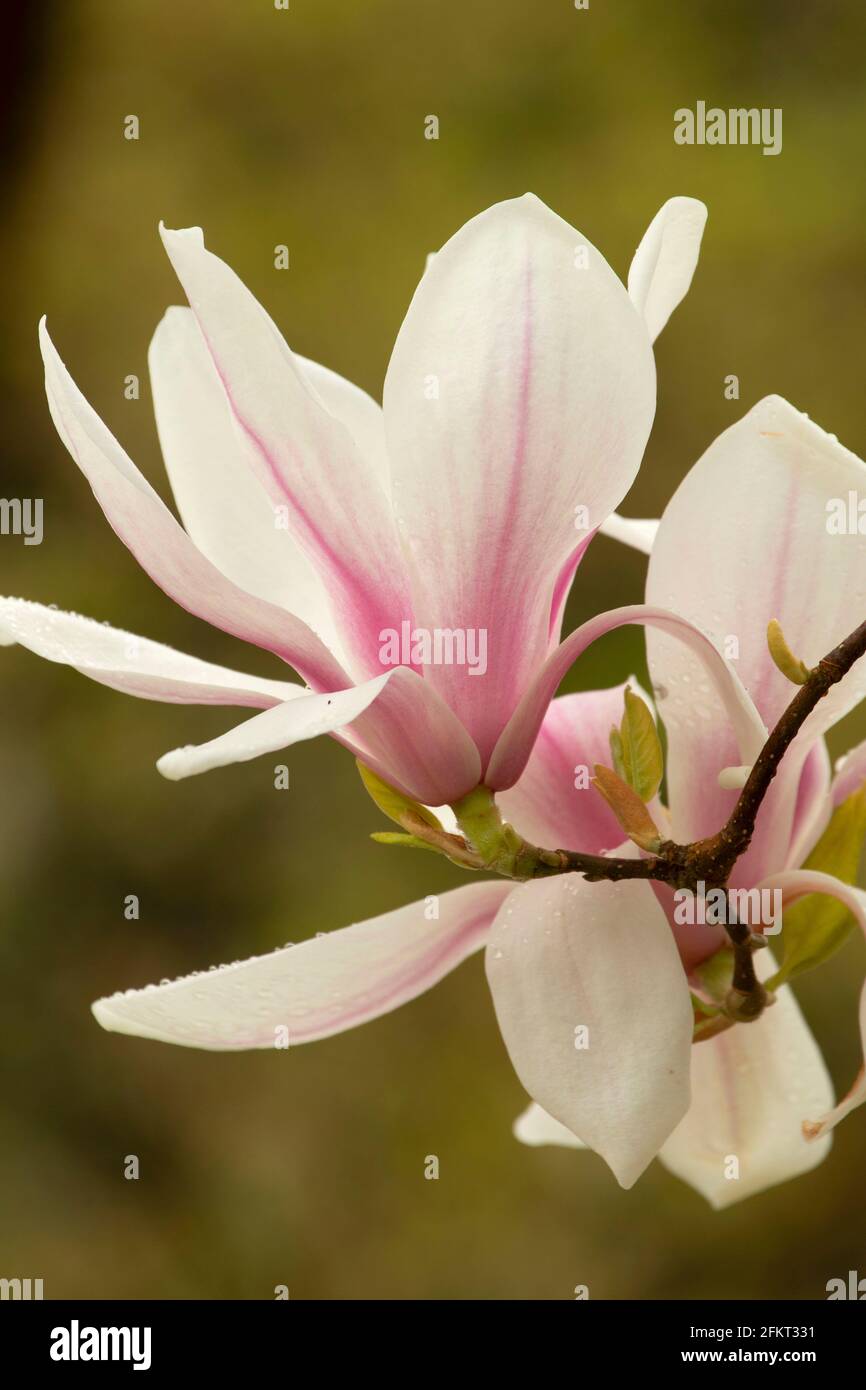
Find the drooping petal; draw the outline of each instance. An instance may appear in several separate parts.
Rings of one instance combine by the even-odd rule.
[[[327,592],[294,537],[279,522],[277,511],[250,466],[226,394],[192,310],[176,306],[167,310],[151,341],[148,359],[160,445],[176,502],[188,535],[213,564],[243,589],[289,610],[309,625],[336,656],[340,657],[340,640],[334,624]]]
[[[557,579],[582,538],[606,518],[625,494],[637,471],[655,410],[654,364],[646,329],[618,278],[587,240],[531,195],[492,207],[466,224],[434,257],[420,282],[394,348],[385,383],[384,408],[394,506],[412,564],[416,622],[425,627],[487,632],[487,674],[474,678],[466,664],[432,665],[425,673],[459,714],[486,757],[531,674],[545,657]]]
[[[831,788],[832,802],[834,807],[839,805],[851,795],[860,789],[866,781],[866,742],[865,740],[836,761]]]
[[[863,890],[846,884],[826,873],[808,870],[784,872],[767,877],[758,887],[782,890],[783,907],[810,893],[825,893],[836,898],[848,907],[862,930],[866,933],[866,894]],[[803,1130],[808,1140],[815,1141],[829,1133],[841,1119],[866,1101],[866,1065],[860,1070],[849,1092],[834,1108],[818,1114],[816,1118],[804,1111]],[[866,1060],[866,983],[864,983],[859,1002],[859,1023],[862,1051]],[[814,1111],[824,1110],[824,1105],[815,1103]],[[832,1106],[832,1094],[828,1103]]]
[[[115,994],[93,1004],[95,1018],[107,1030],[213,1051],[293,1046],[338,1034],[389,1012],[428,990],[483,944],[492,918],[511,889],[510,883],[482,882],[444,893],[438,899],[439,917],[430,921],[428,902],[422,901],[260,957],[182,978],[171,983]]]
[[[477,785],[481,768],[476,748],[451,711],[417,673],[400,666],[358,686],[330,694],[305,694],[303,699],[266,711],[204,744],[174,750],[160,758],[157,768],[172,781],[254,758],[330,732],[388,782],[425,805],[454,801]]]
[[[320,689],[340,689],[349,683],[347,675],[313,632],[299,618],[235,586],[198,549],[84,398],[57,354],[43,321],[40,325],[40,342],[44,359],[49,407],[60,437],[91,486],[111,526],[153,580],[180,605],[207,622],[244,640],[271,650],[291,664],[311,684]]]
[[[488,942],[485,964],[500,1027],[517,1075],[534,1100],[605,1159],[623,1187],[631,1187],[688,1109],[692,1011],[686,981],[667,921],[648,884],[636,881],[588,883],[579,875],[568,874],[523,885],[514,891],[497,914]]]
[[[622,828],[605,800],[590,783],[595,763],[611,765],[610,732],[622,722],[626,684],[603,690],[570,694],[554,700],[549,706],[530,757],[518,782],[496,798],[506,819],[529,841],[547,848],[560,848],[598,854],[616,847],[622,840]],[[628,683],[637,694],[647,698],[633,677]]]
[[[354,721],[380,694],[384,685],[395,673],[386,673],[367,682],[340,692],[315,694],[309,693],[266,710],[227,732],[201,745],[179,748],[162,756],[157,763],[158,770],[169,780],[180,780],[228,765],[246,761],[340,729]]]
[[[628,293],[646,321],[651,340],[656,338],[689,289],[698,260],[701,241],[707,218],[707,206],[694,198],[679,196],[667,201],[654,216],[633,258],[628,275]]]
[[[696,1044],[692,1050],[692,1103],[688,1113],[661,1150],[660,1158],[671,1171],[702,1194],[713,1207],[722,1208],[810,1170],[824,1159],[830,1146],[829,1139],[809,1144],[802,1134],[803,1114],[819,1113],[833,1104],[833,1088],[823,1058],[789,986],[780,988],[775,1003],[754,1023],[737,1025],[714,1038]],[[759,976],[767,979],[776,967],[767,950],[755,956]]]
[[[161,228],[164,244],[197,318],[239,426],[247,456],[273,503],[286,509],[286,522],[329,592],[344,648],[352,655],[353,671],[368,675],[380,673],[381,633],[412,619],[403,561],[380,469],[369,463],[344,421],[326,407],[320,385],[314,385],[260,305],[225,263],[206,249],[200,228],[175,231]]]
[[[239,673],[192,657],[161,644],[72,613],[17,598],[0,598],[0,645],[19,644],[47,660],[67,665],[105,686],[142,698],[173,703],[226,705],[266,708],[306,695],[304,686]]]
[[[625,544],[647,555],[651,553],[660,522],[653,519],[636,519],[624,517],[614,512],[600,527],[601,534]]]
[[[671,607],[707,632],[732,661],[767,726],[772,727],[796,691],[770,658],[766,635],[769,620],[778,619],[791,649],[810,667],[853,629],[866,604],[866,535],[832,533],[830,504],[866,490],[866,465],[779,397],[768,397],[717,438],[684,480],[665,511],[649,563],[646,601]],[[706,683],[691,653],[661,632],[648,636],[648,659],[669,741],[668,780],[675,838],[685,842],[716,831],[731,810],[737,793],[713,787],[716,768],[751,761],[738,755],[717,695]],[[737,867],[742,883],[752,882],[786,859],[802,762],[813,742],[866,694],[866,662],[861,662],[819,702],[787,756],[759,816],[752,845]]]
[[[574,661],[598,638],[622,626],[636,624],[663,631],[694,654],[703,681],[709,680],[718,692],[720,703],[736,731],[742,762],[753,762],[766,738],[766,729],[734,670],[701,629],[676,614],[655,606],[633,605],[599,615],[572,632],[549,657],[530,684],[499,740],[485,772],[485,782],[494,789],[505,790],[516,782],[525,767],[548,706],[559,684]],[[720,763],[717,772],[726,764]]]

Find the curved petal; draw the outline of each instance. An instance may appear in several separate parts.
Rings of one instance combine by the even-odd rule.
[[[390,783],[426,805],[454,801],[478,784],[481,764],[476,750],[454,715],[416,673],[400,666],[356,687],[329,694],[304,693],[304,698],[266,711],[202,745],[176,749],[162,756],[156,766],[171,781],[245,761],[330,732]]]
[[[206,249],[200,228],[176,231],[160,228],[166,250],[196,315],[240,429],[247,456],[273,503],[286,508],[286,518],[296,539],[329,591],[342,640],[358,671],[371,676],[380,672],[381,631],[396,628],[411,615],[403,562],[389,501],[376,468],[370,466],[343,420],[332,414],[262,307],[225,263]]]
[[[396,673],[386,673],[367,682],[340,692],[315,694],[310,693],[268,709],[227,732],[201,745],[180,748],[163,755],[157,762],[158,769],[168,780],[177,781],[221,767],[246,761],[340,729],[354,720],[379,696],[384,685]]]
[[[518,782],[496,798],[502,811],[523,837],[538,845],[599,854],[616,847],[622,842],[622,829],[608,805],[588,780],[596,763],[610,765],[610,731],[622,721],[626,684],[647,700],[635,679],[609,689],[569,694],[554,700],[549,706],[530,757]]]
[[[862,930],[866,933],[866,891],[847,885],[830,875],[817,871],[802,870],[784,872],[768,876],[759,887],[782,889],[783,906],[811,893],[825,893],[836,898],[849,908]],[[803,1123],[803,1132],[809,1140],[816,1141],[830,1132],[841,1119],[866,1101],[866,1066],[861,1068],[848,1094],[832,1109],[820,1114],[817,1119],[806,1118]],[[866,1059],[866,983],[864,983],[859,1003],[859,1026],[864,1059]],[[815,1110],[823,1109],[823,1104],[815,1103]],[[832,1095],[828,1104],[832,1105]]]
[[[112,528],[155,582],[183,607],[218,628],[274,652],[295,667],[304,679],[321,689],[341,688],[349,683],[346,674],[317,637],[300,619],[238,588],[202,555],[78,390],[52,344],[43,320],[40,326],[40,342],[45,366],[47,395],[52,418],[64,444],[87,479]]]
[[[302,550],[286,528],[277,525],[278,514],[249,465],[228,400],[192,310],[176,306],[167,310],[150,343],[148,360],[159,439],[172,490],[187,532],[201,552],[224,574],[248,592],[285,608],[307,622],[336,656],[340,657],[340,640],[331,614],[329,597]]]
[[[171,983],[115,994],[92,1005],[97,1021],[108,1030],[212,1051],[293,1046],[343,1032],[389,1012],[429,989],[482,945],[493,916],[512,887],[508,883],[482,882],[444,893],[438,899],[439,917],[430,921],[428,899],[260,957],[187,976]]]
[[[450,804],[472,791],[481,781],[481,763],[477,748],[463,725],[431,684],[409,668],[401,667],[389,673],[392,677],[375,703],[338,738],[385,780],[427,806]]]
[[[694,198],[679,196],[670,199],[660,208],[649,225],[633,258],[628,275],[628,293],[644,318],[651,340],[656,338],[689,289],[698,260],[701,241],[707,218],[707,206]]]
[[[798,788],[788,853],[785,868],[799,868],[815,846],[829,823],[832,810],[830,759],[825,740],[821,737],[813,746],[804,762]]]
[[[632,1186],[688,1108],[692,1012],[686,981],[668,924],[648,885],[637,881],[587,883],[581,875],[569,874],[526,884],[514,890],[497,915],[488,939],[486,968],[500,1027],[517,1075],[534,1100],[605,1159],[624,1188]]]
[[[20,644],[45,659],[69,666],[103,685],[142,698],[173,703],[231,705],[266,708],[307,694],[305,687],[288,682],[265,679],[237,672],[194,658],[171,648],[79,615],[17,598],[0,598],[0,645]]]
[[[647,555],[651,553],[660,522],[653,519],[636,519],[624,517],[615,512],[600,527],[601,534],[618,541]]]
[[[803,1114],[820,1112],[833,1104],[833,1089],[825,1063],[789,986],[784,986],[777,992],[776,1003],[756,1022],[736,1026],[714,1038],[695,1045],[692,1050],[692,1104],[689,1112],[661,1150],[660,1159],[674,1174],[698,1190],[714,1208],[722,1208],[810,1170],[824,1159],[830,1146],[829,1138],[813,1145],[805,1140],[801,1127]],[[755,956],[760,977],[767,979],[775,967],[768,950]]]
[[[684,480],[664,513],[648,569],[647,602],[670,606],[707,632],[721,650],[734,654],[737,671],[766,724],[772,728],[794,693],[770,656],[765,635],[770,618],[779,619],[791,649],[811,666],[848,634],[866,605],[866,535],[831,533],[828,503],[866,489],[866,465],[779,397],[768,397],[717,438]],[[675,839],[693,840],[718,828],[733,805],[735,793],[710,788],[710,769],[752,761],[738,756],[717,695],[706,684],[692,654],[660,632],[648,638],[648,658],[669,740],[668,778]],[[866,694],[866,662],[860,662],[815,708],[782,765],[781,776],[764,805],[749,852],[737,869],[752,881],[786,860],[802,760],[814,741]]]
[[[410,559],[416,621],[424,627],[487,631],[487,676],[474,680],[465,665],[430,666],[425,673],[459,714],[486,757],[531,674],[545,657],[556,579],[584,534],[598,526],[620,501],[637,473],[656,403],[654,363],[645,328],[617,277],[593,246],[536,198],[528,196],[495,205],[466,224],[434,257],[420,282],[395,344],[385,383],[384,408],[394,505]]]
[[[700,629],[676,614],[654,606],[634,605],[599,615],[572,632],[548,658],[529,686],[498,742],[485,773],[485,781],[492,789],[503,790],[515,784],[525,767],[549,704],[559,684],[574,661],[598,638],[622,626],[636,624],[658,629],[668,634],[695,656],[705,682],[707,675],[718,692],[721,704],[737,733],[742,762],[753,762],[766,738],[766,729],[734,670]]]

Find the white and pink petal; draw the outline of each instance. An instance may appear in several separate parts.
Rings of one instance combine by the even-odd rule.
[[[330,593],[335,621],[356,676],[380,674],[381,631],[396,628],[412,616],[403,559],[379,462],[370,461],[345,422],[324,400],[328,387],[294,356],[276,326],[235,273],[206,247],[199,227],[178,231],[161,228],[165,247],[197,318],[238,425],[246,456],[274,505],[283,507],[291,532]]]
[[[179,748],[164,755],[158,762],[159,771],[170,780],[177,780],[255,758],[325,734],[332,734],[387,782],[423,804],[439,804],[457,800],[478,784],[480,772],[478,753],[465,730],[434,690],[415,671],[399,666],[357,686],[330,693],[303,692],[303,699],[265,711],[202,745]]]
[[[201,553],[77,388],[56,351],[43,321],[40,325],[40,340],[45,366],[48,403],[58,434],[86,478],[112,527],[153,580],[180,605],[216,627],[276,653],[296,668],[305,680],[319,689],[338,689],[348,684],[348,677],[318,637],[299,618],[235,585]]]
[[[22,599],[0,597],[0,645],[19,644],[46,660],[67,665],[94,680],[119,691],[146,699],[173,703],[242,706],[265,709],[304,696],[309,692],[301,685],[244,674],[195,658],[156,642],[73,613]]]
[[[701,628],[673,612],[651,605],[633,605],[598,615],[574,631],[553,651],[530,682],[496,745],[485,773],[485,782],[494,789],[503,790],[513,786],[523,772],[556,689],[573,663],[597,639],[623,626],[640,625],[664,632],[693,657],[703,685],[715,689],[720,704],[734,731],[741,763],[752,763],[766,740],[767,730],[733,667]],[[727,764],[722,760],[715,769],[716,774]]]
[[[170,307],[157,327],[149,348],[148,359],[155,414],[162,452],[176,504],[187,532],[201,552],[239,587],[296,615],[312,628],[341,662],[341,645],[326,589],[251,468],[226,393],[193,312],[188,307]]]
[[[427,991],[483,945],[492,919],[511,887],[508,883],[484,882],[471,884],[439,896],[439,918],[431,918],[427,901],[420,901],[354,925],[243,962],[193,974],[169,983],[120,993],[99,1000],[92,1006],[96,1020],[107,1030],[211,1051],[291,1047],[346,1031],[385,1014]]]
[[[655,410],[655,368],[645,327],[617,276],[585,238],[531,195],[495,205],[466,224],[433,258],[416,291],[395,345],[385,382],[384,411],[395,510],[412,568],[415,617],[422,626],[487,632],[487,672],[474,678],[465,665],[429,666],[425,674],[459,713],[486,759],[534,669],[542,662],[561,607],[555,592],[581,541],[609,515],[628,489],[638,469]]]

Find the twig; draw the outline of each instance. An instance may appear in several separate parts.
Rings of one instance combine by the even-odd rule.
[[[524,854],[520,865],[532,864],[531,878],[578,871],[590,881],[636,879],[653,880],[697,893],[699,882],[710,888],[725,888],[735,864],[750,846],[757,816],[781,760],[816,705],[866,651],[866,621],[821,659],[812,669],[768,737],[749,774],[727,823],[714,836],[682,846],[671,841],[663,842],[656,856],[639,859],[598,856],[563,850],[538,850],[536,860]],[[725,927],[734,950],[733,982],[727,1005],[728,1015],[744,1022],[759,1017],[768,998],[754,971],[752,930],[746,924],[728,920]]]

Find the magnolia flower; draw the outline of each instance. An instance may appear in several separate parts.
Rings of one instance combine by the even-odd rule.
[[[517,889],[514,917],[554,919],[561,950],[543,952],[542,934],[529,932],[522,952],[505,952],[499,917],[488,940],[488,973],[501,1027],[523,1083],[536,1101],[518,1120],[514,1131],[525,1143],[587,1144],[620,1163],[620,1145],[638,1170],[658,1151],[662,1162],[719,1208],[808,1170],[827,1156],[832,1126],[866,1097],[863,1075],[838,1107],[823,1059],[788,984],[760,1019],[691,1046],[682,982],[726,941],[722,926],[677,925],[672,891],[662,884],[631,883],[626,894],[576,878],[570,887],[561,878]],[[781,399],[769,397],[719,437],[688,475],[663,515],[652,550],[646,592],[648,603],[667,602],[675,592],[679,609],[708,632],[720,647],[736,646],[741,678],[771,728],[791,700],[792,688],[772,660],[763,634],[774,617],[808,666],[847,634],[866,597],[866,538],[827,531],[828,503],[866,486],[866,465]],[[784,907],[811,893],[831,894],[866,928],[866,894],[826,874],[801,869],[836,808],[866,781],[866,745],[855,750],[832,778],[823,734],[866,695],[866,670],[861,662],[815,709],[786,755],[758,814],[752,843],[731,874],[732,888],[778,890]],[[651,631],[647,658],[668,741],[666,835],[683,844],[714,833],[731,812],[737,793],[720,785],[718,772],[735,761],[736,744],[713,689],[680,646]],[[617,843],[618,825],[604,802],[573,790],[575,765],[604,761],[604,743],[617,715],[617,691],[569,695],[553,702],[521,782],[501,798],[505,813],[528,835],[548,844],[554,825],[569,847],[599,853]],[[559,1036],[536,1033],[530,1050],[519,1020],[541,1006],[549,971],[567,971],[569,946],[581,942],[568,985],[570,999],[580,978],[581,1023],[595,1018],[595,1062],[579,1059],[587,1089],[563,1098],[576,1069]],[[653,950],[680,1002],[669,1013],[664,1050],[654,1046],[662,996],[639,983]],[[627,1106],[597,1110],[598,1094],[621,1096],[625,1084],[632,1088]],[[770,978],[776,965],[767,950],[755,957],[760,977]],[[549,1056],[558,1047],[564,1070],[553,1076]],[[861,1031],[866,1049],[866,988],[861,1001]],[[628,926],[616,916],[628,898]],[[598,997],[611,1004],[601,1017]],[[684,1116],[672,1129],[668,1116]]]
[[[478,882],[266,956],[96,1002],[93,1013],[106,1029],[213,1050],[272,1047],[281,1031],[292,1045],[328,1036],[386,1013],[426,990],[482,945],[496,1014],[512,1062],[533,1103],[517,1122],[516,1135],[528,1144],[557,1143],[596,1149],[627,1188],[656,1156],[719,1207],[815,1166],[827,1154],[831,1126],[864,1097],[863,1079],[838,1107],[818,1049],[787,984],[761,1018],[694,1045],[689,983],[726,940],[721,926],[680,926],[670,888],[645,881],[593,882],[569,873],[515,886],[506,882]],[[812,664],[847,632],[866,595],[865,538],[828,533],[825,503],[866,485],[865,465],[784,401],[769,397],[719,437],[689,474],[662,517],[648,566],[647,605],[676,604],[721,647],[737,648],[741,676],[765,723],[772,724],[789,701],[792,688],[774,665],[763,637],[770,617],[777,617],[802,658]],[[866,694],[866,663],[861,663],[815,708],[786,757],[759,814],[751,847],[736,865],[732,886],[779,889],[786,903],[811,892],[835,894],[866,928],[866,895],[824,874],[800,868],[828,822],[832,807],[866,780],[866,745],[855,751],[831,781],[823,734]],[[498,799],[511,824],[538,843],[594,853],[623,852],[622,832],[609,806],[574,774],[609,759],[608,737],[622,710],[623,688],[554,699],[521,778]],[[666,833],[683,843],[719,829],[737,794],[719,785],[720,774],[738,762],[739,744],[721,697],[692,649],[654,630],[647,646],[654,691],[667,728],[669,806],[652,806]],[[756,957],[765,980],[774,968],[765,950]]]
[[[612,514],[635,477],[653,418],[656,380],[651,342],[689,287],[706,215],[702,204],[682,197],[666,202],[647,230],[632,263],[627,291],[595,248],[533,196],[494,206],[468,223],[431,259],[397,338],[384,386],[384,408],[336,374],[291,352],[271,320],[229,268],[205,248],[200,230],[162,231],[163,242],[192,307],[169,309],[151,344],[149,360],[159,438],[184,530],[81,395],[41,325],[49,407],[61,438],[89,482],[110,524],[152,578],[184,608],[233,635],[275,653],[307,683],[246,676],[72,614],[15,599],[0,599],[0,642],[16,642],[114,688],[157,701],[245,706],[263,711],[203,746],[176,750],[160,759],[159,770],[174,780],[330,733],[388,783],[427,805],[453,803],[483,782],[496,789],[514,784],[526,762],[546,708],[566,668],[590,641],[623,623],[652,622],[698,652],[738,728],[740,765],[760,746],[762,728],[737,678],[702,632],[658,606],[610,612],[559,643],[564,604],[579,561],[599,528],[646,547],[651,526]],[[431,657],[422,640],[393,655],[387,635],[408,633],[456,640],[484,634],[485,667]]]
[[[394,789],[426,805],[460,804],[479,787],[495,791],[518,829],[547,843],[597,852],[615,847],[622,834],[606,807],[574,785],[572,767],[602,759],[620,690],[551,700],[568,667],[595,638],[628,622],[649,626],[649,666],[669,737],[667,832],[683,841],[717,830],[788,691],[762,640],[768,618],[777,617],[802,658],[813,661],[848,629],[850,604],[863,599],[862,539],[829,534],[825,504],[863,486],[862,463],[780,401],[765,401],[711,446],[658,525],[615,515],[638,467],[654,413],[653,339],[689,287],[706,212],[688,198],[665,203],[641,241],[624,288],[596,250],[537,200],[526,196],[475,217],[431,260],[399,334],[385,382],[384,408],[328,370],[293,354],[263,310],[195,230],[162,235],[191,307],[169,310],[151,343],[150,364],[158,431],[184,530],[81,396],[41,326],[49,404],[57,429],[114,528],[153,579],[190,612],[283,658],[306,684],[244,676],[83,618],[16,599],[0,600],[0,641],[19,643],[119,690],[162,701],[240,705],[263,711],[206,745],[166,754],[159,769],[175,779],[331,733]],[[836,1108],[823,1065],[787,988],[764,1018],[694,1046],[689,979],[722,943],[721,930],[679,927],[668,892],[643,881],[593,883],[568,874],[519,886],[483,881],[259,959],[98,1002],[93,1009],[104,1027],[207,1048],[265,1047],[325,1037],[388,1011],[425,990],[484,943],[496,1014],[516,1071],[535,1102],[517,1125],[524,1140],[582,1143],[599,1152],[627,1187],[657,1154],[718,1204],[801,1170],[823,1156],[830,1127],[865,1096],[863,1078]],[[734,886],[773,885],[789,900],[816,891],[834,892],[864,923],[863,895],[801,865],[826,822],[831,801],[866,773],[866,755],[859,749],[831,788],[822,735],[862,695],[866,676],[858,667],[809,717],[765,800],[750,851],[737,863]],[[599,528],[652,552],[646,603],[600,615],[559,641],[565,601],[581,558]],[[435,642],[483,635],[484,664],[437,658]],[[736,1188],[719,1168],[730,1153],[741,1162]]]

